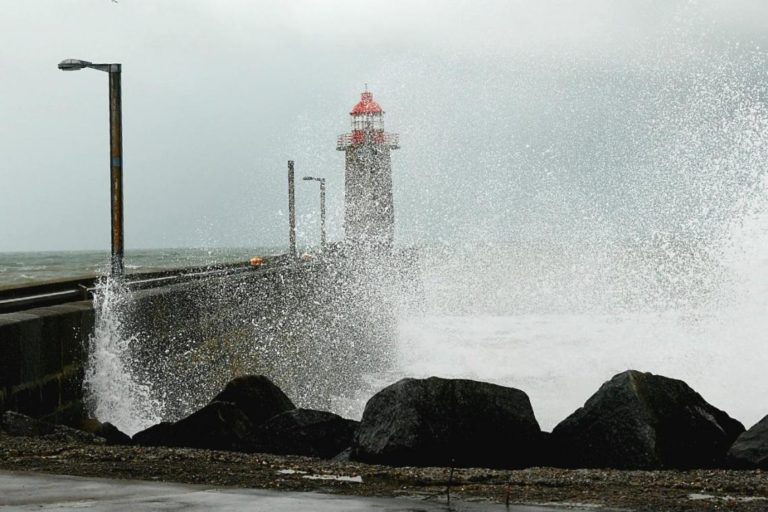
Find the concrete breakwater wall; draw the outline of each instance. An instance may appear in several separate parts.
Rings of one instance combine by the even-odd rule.
[[[0,410],[10,409],[35,417],[57,422],[71,422],[83,416],[82,387],[88,340],[94,326],[94,313],[91,301],[80,301],[66,304],[0,315]]]
[[[383,269],[364,268],[342,258],[304,262],[255,273],[249,273],[146,291],[142,296],[134,298],[124,310],[123,328],[132,335],[130,360],[135,379],[150,386],[150,396],[163,406],[158,415],[167,420],[178,419],[203,406],[232,378],[248,373],[268,375],[301,407],[332,408],[331,400],[356,388],[362,375],[387,364],[395,330],[391,274]]]
[[[356,378],[369,369],[386,364],[388,348],[391,344],[394,327],[387,272],[363,270],[339,257],[291,264],[131,292],[119,292],[106,303],[97,297],[98,316],[91,300],[0,315],[0,409],[15,410],[31,416],[71,424],[94,410],[94,402],[85,403],[84,382],[86,366],[98,363],[89,359],[89,350],[109,336],[123,339],[120,355],[131,378],[146,388],[156,408],[155,415],[169,420],[178,419],[206,403],[231,378],[248,372],[269,375],[301,406],[328,406],[329,398],[355,386]]]

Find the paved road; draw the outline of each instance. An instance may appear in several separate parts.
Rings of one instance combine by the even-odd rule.
[[[179,510],[190,511],[214,510],[219,511],[291,512],[298,511],[325,512],[367,511],[384,512],[496,512],[552,512],[553,508],[535,507],[507,507],[491,504],[454,504],[450,507],[436,503],[400,498],[362,498],[312,493],[283,492],[251,489],[214,488],[207,486],[77,477],[70,476],[0,471],[0,510],[50,510],[129,511],[150,510],[173,511]],[[557,511],[576,510],[557,507]]]

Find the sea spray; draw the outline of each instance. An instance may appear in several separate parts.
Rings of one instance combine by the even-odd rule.
[[[491,201],[499,212],[511,211],[507,239],[497,236],[482,242],[455,241],[422,249],[425,315],[403,314],[399,320],[400,344],[396,371],[379,379],[378,386],[402,376],[472,378],[520,388],[529,393],[541,427],[549,429],[575,410],[610,376],[631,368],[683,379],[713,403],[749,426],[766,414],[768,353],[763,349],[768,309],[768,166],[768,88],[764,80],[768,59],[765,51],[699,46],[682,39],[673,45],[685,59],[675,55],[659,69],[653,61],[635,60],[634,71],[648,77],[631,98],[613,95],[603,82],[603,107],[645,113],[643,123],[628,117],[621,125],[637,130],[629,142],[610,138],[623,128],[602,130],[603,153],[541,139],[541,147],[553,147],[514,172],[532,180],[519,189],[537,196],[537,215],[528,214],[525,203],[511,193],[508,201]],[[557,160],[564,162],[558,180],[533,182],[534,177],[550,175]],[[588,94],[575,73],[568,82],[571,95]],[[554,126],[578,132],[566,119]],[[488,218],[479,218],[478,225],[487,232]],[[521,227],[515,217],[531,220]],[[617,70],[609,79],[623,76]]]
[[[662,36],[628,47],[589,48],[583,55],[568,49],[514,55],[472,47],[472,61],[447,60],[442,74],[439,57],[380,68],[393,96],[419,93],[418,109],[399,114],[398,123],[405,124],[401,162],[395,161],[396,201],[417,205],[398,209],[398,230],[422,243],[418,309],[400,312],[396,365],[371,365],[367,356],[382,346],[381,336],[370,336],[371,321],[390,312],[391,302],[404,298],[351,286],[352,293],[339,294],[335,276],[324,281],[318,271],[276,273],[277,278],[201,291],[189,302],[194,314],[171,315],[162,329],[148,334],[149,320],[131,319],[130,336],[116,336],[118,361],[130,361],[131,343],[158,348],[141,373],[158,393],[141,386],[131,391],[133,403],[142,403],[148,394],[159,398],[165,418],[172,419],[212,396],[211,391],[233,373],[265,372],[299,404],[357,416],[372,393],[402,376],[466,377],[519,387],[530,394],[540,423],[549,428],[571,412],[612,375],[631,367],[684,379],[712,402],[748,424],[765,414],[767,352],[762,347],[766,324],[768,220],[755,206],[765,201],[763,182],[768,159],[767,56],[763,49],[717,39],[688,4]],[[482,82],[447,80],[449,67],[465,76],[483,76]],[[337,272],[349,284],[356,267],[351,260]],[[449,241],[438,248],[433,242],[443,236]],[[122,370],[136,377],[129,364]],[[473,109],[456,109],[463,102]]]
[[[126,303],[129,299],[129,293],[119,280],[105,278],[100,280],[94,293],[95,325],[94,331],[89,340],[89,350],[84,382],[85,399],[89,414],[101,421],[110,422],[129,435],[148,427],[159,421],[162,415],[162,404],[152,398],[149,385],[136,381],[132,368],[131,353],[132,346],[137,340],[136,334],[125,331],[123,320]]]

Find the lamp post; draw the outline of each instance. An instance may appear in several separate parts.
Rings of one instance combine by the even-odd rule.
[[[295,185],[294,162],[293,160],[288,160],[288,188],[289,210],[289,251],[292,257],[297,257],[296,239],[296,226],[295,193]]]
[[[326,249],[326,219],[325,196],[326,195],[325,178],[320,178],[307,176],[302,179],[305,181],[318,181],[320,184],[320,204],[321,226],[321,249],[324,250]]]
[[[107,72],[109,76],[110,135],[111,214],[111,273],[113,278],[122,277],[124,270],[123,260],[124,256],[123,196],[122,179],[122,126],[121,91],[121,64],[97,64],[77,59],[66,59],[58,64],[58,68],[65,71],[72,71],[89,68]]]

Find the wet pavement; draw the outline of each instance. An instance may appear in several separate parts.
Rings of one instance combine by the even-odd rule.
[[[32,473],[0,471],[0,507],[4,510],[89,510],[93,511],[182,510],[197,510],[277,512],[299,511],[328,512],[365,511],[394,512],[486,512],[498,511],[521,512],[545,512],[575,510],[561,507],[512,506],[508,508],[502,505],[485,503],[455,503],[450,505],[409,498],[365,498],[313,493],[284,492],[254,489],[218,488],[207,486],[125,480],[90,478]]]

